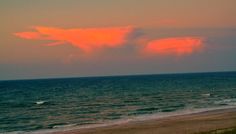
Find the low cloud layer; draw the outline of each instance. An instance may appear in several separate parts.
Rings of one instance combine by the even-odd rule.
[[[40,40],[44,40],[53,41],[52,43],[47,44],[47,46],[53,46],[65,44],[69,44],[74,46],[82,50],[82,52],[86,54],[90,53],[94,53],[96,51],[100,49],[111,48],[118,48],[125,45],[132,43],[135,48],[136,43],[141,41],[143,36],[136,36],[136,29],[130,26],[124,27],[114,27],[100,28],[66,29],[49,27],[45,27],[39,26],[41,27],[33,27],[34,32],[22,32],[14,33],[14,35],[24,39]],[[203,39],[200,37],[194,37],[189,36],[185,37],[176,37],[160,39],[149,40],[148,38],[142,42],[143,47],[139,50],[146,55],[175,55],[179,56],[188,55],[198,51],[203,48]]]

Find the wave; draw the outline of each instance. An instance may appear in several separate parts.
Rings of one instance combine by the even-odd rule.
[[[25,134],[27,132],[23,131],[15,131],[13,132],[5,132],[1,134]],[[1,132],[0,131],[0,133],[1,133]]]
[[[67,124],[65,125],[56,125],[52,127],[53,129],[58,128],[65,128],[75,126],[78,124]]]
[[[205,97],[210,97],[212,95],[210,93],[206,93],[204,94],[200,94]]]
[[[230,98],[232,99],[227,99],[216,101],[213,103],[220,105],[236,105],[236,98]]]
[[[45,103],[47,102],[45,101],[36,101],[35,104],[40,105],[44,104]]]

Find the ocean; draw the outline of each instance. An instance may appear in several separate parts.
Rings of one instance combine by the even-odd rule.
[[[190,113],[207,110],[231,107],[236,107],[236,72],[219,72],[217,73],[197,73],[175,74],[144,75],[128,76],[85,77],[77,78],[46,79],[30,80],[20,80],[0,81],[0,133],[31,133],[50,132],[65,129],[69,129],[101,126],[138,120],[142,120],[154,118],[159,118],[179,114]]]

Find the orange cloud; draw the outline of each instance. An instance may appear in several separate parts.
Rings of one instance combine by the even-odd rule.
[[[174,38],[169,38],[153,40],[147,43],[148,44],[144,47],[143,52],[148,55],[180,55],[178,56],[184,55],[191,54],[194,52],[199,50],[203,47],[202,38],[196,37],[176,37]]]
[[[35,32],[23,32],[15,33],[15,35],[21,38],[28,39],[49,40],[55,41],[55,42],[47,44],[49,46],[59,45],[67,43],[79,48],[85,52],[88,53],[93,52],[94,50],[106,47],[110,47],[113,48],[118,47],[124,44],[127,40],[129,34],[133,32],[134,28],[133,28],[129,26],[127,27],[120,27],[100,28],[96,28],[76,29],[64,29],[48,27],[35,27],[33,28],[37,31]]]
[[[178,37],[159,39],[149,41],[148,37],[144,36],[141,31],[133,28],[133,27],[128,26],[126,27],[119,27],[97,28],[71,29],[67,29],[48,27],[33,27],[34,32],[23,32],[15,33],[15,35],[21,38],[27,39],[40,40],[47,40],[54,41],[45,45],[49,46],[53,46],[65,44],[69,44],[79,48],[86,54],[90,54],[94,52],[99,49],[108,48],[116,48],[122,46],[122,45],[133,44],[133,49],[134,51],[138,49],[146,55],[177,55],[179,56],[191,54],[203,48],[203,39],[199,37]],[[136,47],[138,46],[145,46],[143,47]]]
[[[21,38],[28,39],[41,39],[42,38],[40,33],[36,32],[22,32],[20,33],[15,33],[15,35]]]

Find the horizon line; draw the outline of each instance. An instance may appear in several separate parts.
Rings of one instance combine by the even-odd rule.
[[[62,79],[68,79],[85,78],[94,78],[111,77],[117,77],[134,76],[144,76],[148,75],[146,76],[153,75],[173,75],[177,74],[175,75],[182,74],[193,74],[210,73],[225,73],[236,72],[236,70],[232,70],[230,71],[201,71],[197,72],[199,71],[191,72],[178,72],[162,73],[145,73],[129,74],[122,74],[118,75],[120,74],[108,75],[99,75],[83,76],[73,76],[57,77],[50,77],[34,78],[27,78],[11,79],[4,79],[6,80],[2,79],[2,81],[0,78],[0,82],[3,81],[15,81],[32,80],[45,80]]]

